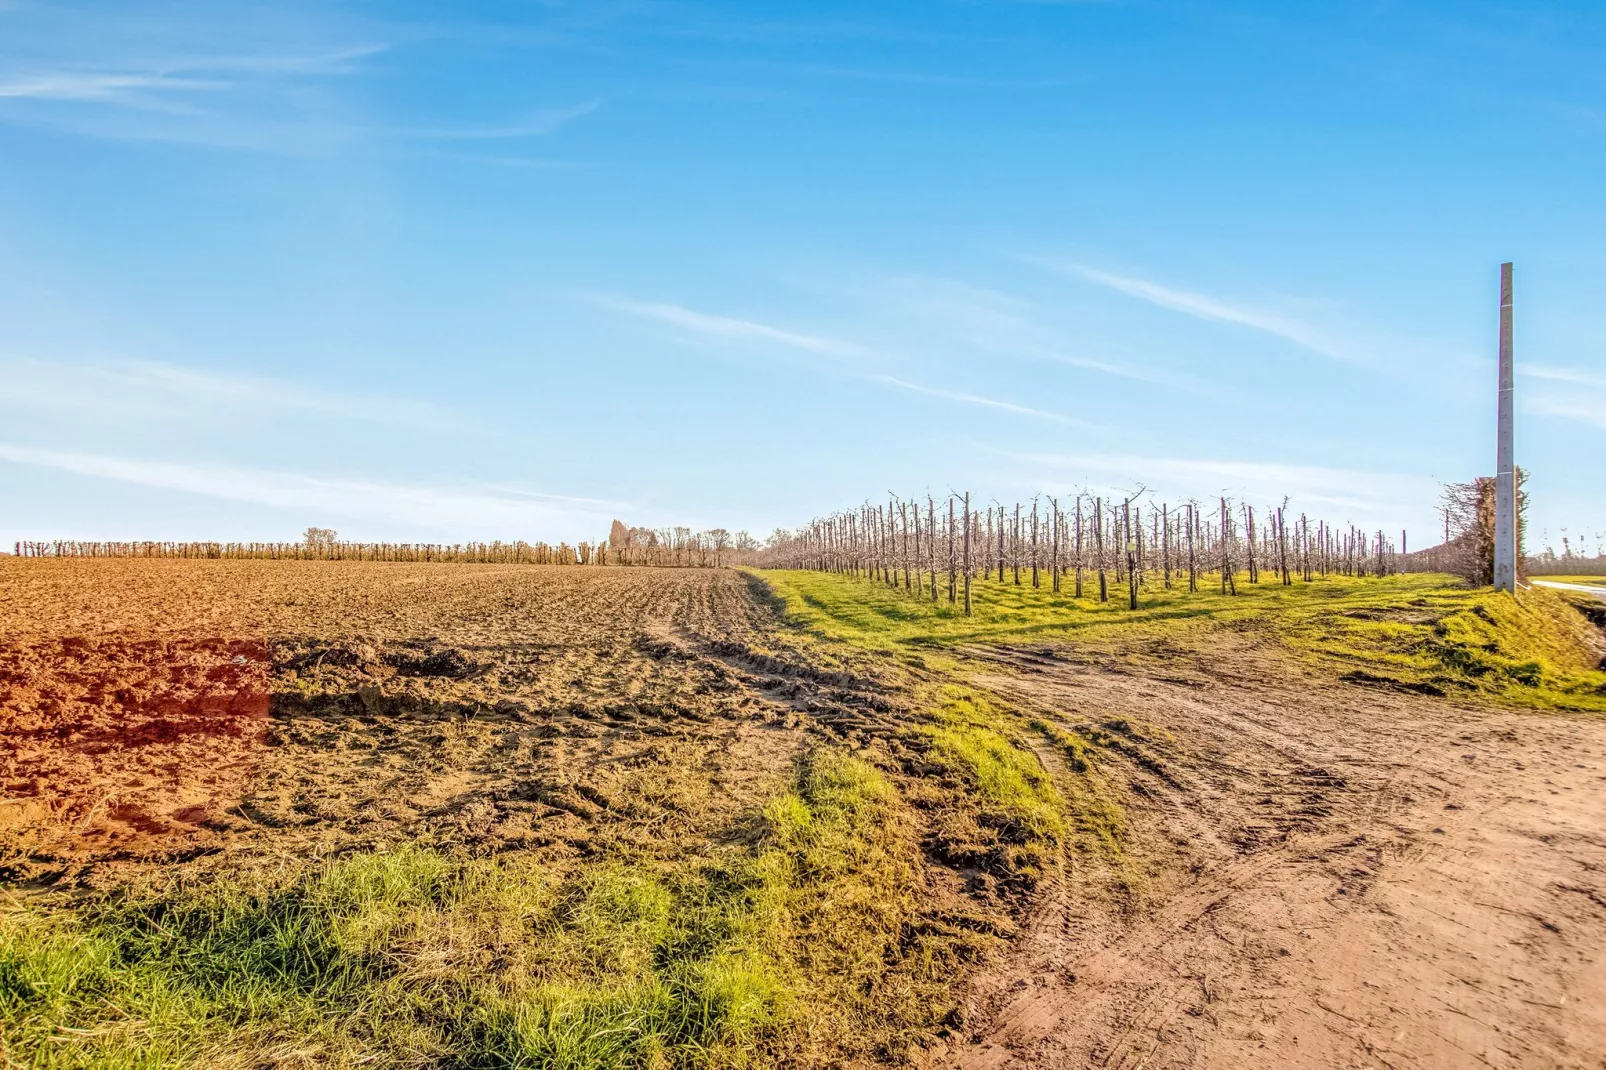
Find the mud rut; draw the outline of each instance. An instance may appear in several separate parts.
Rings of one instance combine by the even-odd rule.
[[[965,1033],[931,1053],[926,1065],[966,1067],[1606,1067],[1606,722],[1458,709],[1447,703],[1304,678],[1227,635],[1204,663],[1139,671],[1047,652],[972,650],[972,658],[999,666],[977,672],[976,681],[1060,724],[1105,724],[1121,750],[1120,774],[1130,786],[1131,858],[1122,867],[1075,861],[1049,891],[1014,953],[974,984]]]

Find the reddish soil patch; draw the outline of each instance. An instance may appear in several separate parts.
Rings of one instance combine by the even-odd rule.
[[[0,738],[7,740],[0,764],[0,858],[25,851],[39,859],[84,852],[131,856],[170,852],[177,840],[191,847],[205,845],[204,825],[235,796],[265,729],[269,709],[267,648],[261,640],[111,636],[20,639],[0,644]]]

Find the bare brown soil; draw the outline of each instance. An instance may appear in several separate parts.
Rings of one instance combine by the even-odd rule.
[[[261,640],[113,635],[17,638],[0,646],[0,735],[8,744],[0,755],[0,840],[14,852],[49,853],[62,849],[106,855],[143,850],[156,843],[192,846],[208,843],[218,801],[237,797],[268,726],[267,649]]]
[[[1084,856],[1049,891],[1014,953],[973,984],[964,1032],[930,1054],[928,1065],[964,1067],[1606,1067],[1606,721],[1456,708],[1440,700],[1368,690],[1306,677],[1219,632],[1215,651],[1144,671],[1066,654],[973,651],[999,665],[977,679],[1056,723],[1102,727],[1116,753],[1104,766],[1130,786],[1126,858],[1112,865]]]
[[[858,692],[819,683],[817,668],[760,652],[775,616],[732,571],[365,563],[87,560],[0,562],[0,739],[0,868],[13,886],[105,885],[161,865],[216,856],[299,856],[402,841],[476,850],[530,849],[559,861],[635,838],[692,844],[781,786],[804,739],[799,710],[818,706],[815,722],[829,723],[834,707],[851,723]]]

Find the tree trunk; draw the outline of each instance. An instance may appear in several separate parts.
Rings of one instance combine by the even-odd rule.
[[[1103,521],[1102,498],[1096,498],[1094,514],[1095,518],[1095,552],[1097,560],[1099,591],[1099,602],[1108,602],[1108,592],[1103,534]]]
[[[1082,496],[1079,491],[1076,498],[1075,511],[1075,553],[1074,597],[1080,600],[1083,596],[1083,535]]]
[[[956,563],[954,500],[951,494],[949,504],[948,531],[948,589],[949,601],[951,605],[955,603],[957,595],[956,586],[957,579],[956,572]]]
[[[969,504],[969,491],[964,496],[964,613],[968,618],[972,613],[971,586],[972,567],[971,554],[971,516]]]

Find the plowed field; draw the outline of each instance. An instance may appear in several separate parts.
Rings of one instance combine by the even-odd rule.
[[[599,839],[705,834],[782,783],[801,743],[797,694],[821,689],[777,660],[740,659],[776,622],[743,575],[727,570],[584,570],[531,567],[113,560],[11,564],[0,603],[0,817],[0,864],[14,883],[105,882],[108,874],[221,852],[311,853],[404,841],[488,849],[531,848],[553,857],[599,849]]]

